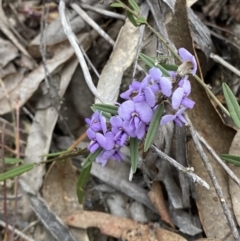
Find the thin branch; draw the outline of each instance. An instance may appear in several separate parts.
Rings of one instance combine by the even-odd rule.
[[[85,79],[86,82],[89,88],[95,97],[99,99],[101,102],[105,103],[108,101],[105,101],[97,90],[93,83],[91,76],[89,72],[88,67],[85,61],[82,53],[78,45],[76,37],[72,31],[72,30],[66,18],[65,11],[65,4],[64,0],[60,0],[59,3],[59,13],[63,28],[68,39],[70,43],[74,50],[79,62],[83,72]]]
[[[20,236],[22,238],[27,241],[35,241],[35,240],[29,237],[23,233],[19,230],[17,229],[15,229],[14,232]],[[5,227],[6,227],[6,223],[1,220],[0,221],[0,226]],[[13,227],[10,225],[8,225],[9,230],[13,230]]]
[[[78,13],[81,18],[95,30],[99,33],[100,37],[101,36],[108,42],[112,45],[116,44],[115,43],[113,39],[91,18],[89,16],[80,6],[75,3],[72,3],[71,6],[74,10],[74,11]]]
[[[240,186],[240,180],[235,174],[229,167],[218,155],[207,142],[203,137],[199,135],[200,134],[196,132],[197,135],[200,141],[204,146],[207,150],[212,156],[222,167],[226,172],[233,180],[234,181]]]
[[[214,187],[218,196],[223,209],[225,215],[230,227],[233,236],[236,241],[239,241],[240,239],[240,238],[236,225],[229,208],[224,197],[222,189],[219,184],[215,175],[212,167],[209,161],[207,156],[204,151],[200,142],[197,134],[190,120],[186,114],[185,117],[189,125],[189,129],[191,134],[196,148],[202,160],[211,179]]]
[[[210,59],[211,57],[214,61],[219,63],[234,73],[240,77],[240,71],[236,68],[227,62],[222,58],[219,56],[215,54],[211,53],[210,55]]]
[[[187,175],[192,181],[197,183],[206,188],[209,189],[209,185],[202,179],[200,177],[193,173],[191,168],[187,168],[183,166],[163,152],[156,147],[157,146],[152,145],[151,148],[161,157],[167,161],[172,165],[178,169],[180,171]]]
[[[84,9],[89,10],[108,17],[114,18],[122,20],[126,20],[126,17],[124,15],[120,14],[110,11],[104,9],[100,9],[96,7],[92,6],[89,5],[84,3],[80,3],[80,6]]]

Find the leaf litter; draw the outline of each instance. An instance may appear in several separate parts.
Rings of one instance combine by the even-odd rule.
[[[91,177],[87,187],[83,206],[78,205],[75,189],[77,175],[82,169],[83,156],[72,159],[75,168],[72,167],[71,160],[66,158],[65,162],[55,162],[51,166],[42,164],[20,178],[21,189],[18,191],[23,195],[18,204],[18,215],[9,214],[9,223],[19,229],[27,228],[33,218],[40,221],[44,226],[37,224],[33,232],[28,231],[27,235],[37,240],[62,240],[65,234],[65,240],[107,240],[105,235],[130,240],[178,240],[217,239],[234,240],[219,199],[206,170],[197,153],[192,140],[187,142],[187,132],[175,131],[173,125],[156,132],[163,138],[155,139],[155,145],[183,165],[194,168],[194,172],[210,185],[210,191],[191,182],[188,178],[150,150],[147,156],[141,159],[132,181],[128,180],[130,166],[128,149],[126,153],[126,161],[121,163],[111,162],[104,168],[93,162]],[[94,99],[85,82],[83,73],[75,56],[75,51],[67,40],[57,9],[58,5],[54,3],[50,6],[35,2],[10,3],[1,1],[0,30],[4,35],[0,35],[0,73],[1,81],[0,100],[1,126],[6,126],[1,132],[5,137],[6,155],[20,143],[20,154],[26,163],[41,162],[41,154],[67,149],[86,129],[83,119],[89,116],[90,107]],[[97,69],[90,68],[90,73],[99,93],[110,103],[117,103],[119,94],[133,79],[133,68],[137,70],[144,68],[137,61],[138,52],[143,52],[150,56],[156,56],[156,50],[165,55],[171,54],[145,27],[136,28],[127,20],[117,20],[86,9],[88,16],[96,22],[95,29],[104,31],[110,39],[115,41],[114,48],[105,40],[68,6],[67,13],[70,25],[86,55],[90,57],[89,66],[93,65]],[[209,35],[216,33],[227,39],[216,27],[206,27],[206,21],[221,20],[226,29],[230,27],[236,31],[238,24],[238,14],[233,14],[234,23],[230,18],[234,4],[221,1],[219,8],[211,1],[206,5],[200,0],[193,3],[182,1],[156,1],[149,0],[140,5],[141,10],[149,13],[151,24],[157,28],[173,48],[184,47],[197,55],[200,67],[207,83],[212,84],[209,72],[217,70],[218,82],[226,82],[235,89],[235,95],[239,98],[239,85],[234,87],[228,77],[238,78],[228,70],[223,70],[211,65],[209,58],[213,45],[217,46],[223,56],[233,52],[232,63],[240,56],[234,49],[234,43],[228,50],[224,41],[219,38],[214,44]],[[218,154],[227,153],[230,146],[230,154],[237,155],[238,133],[233,140],[234,130],[224,125],[212,105],[211,100],[200,85],[192,80],[192,97],[197,104],[189,116],[198,133],[205,138]],[[220,166],[209,157],[209,159],[226,201],[239,225],[239,186],[229,178]],[[109,8],[109,1],[100,2],[92,0],[82,3],[113,12],[117,9]],[[14,183],[3,192],[6,199],[13,193]],[[32,40],[24,35],[20,25],[32,33]],[[89,227],[98,227],[103,234],[92,230],[85,232]],[[229,165],[233,172],[239,177],[238,167]],[[48,21],[47,26],[41,31],[41,21]],[[12,113],[21,119],[18,127]],[[45,47],[45,58],[42,58],[40,48]],[[77,229],[68,228],[64,223],[79,228]],[[124,12],[118,9],[117,13],[123,16]],[[87,147],[87,142],[82,142],[81,146]],[[43,231],[40,239],[38,228]],[[230,12],[223,11],[227,5]],[[15,141],[18,131],[20,134],[16,143]],[[110,188],[101,189],[102,184]],[[190,10],[186,5],[193,4]],[[239,68],[237,60],[234,67]],[[232,43],[238,39],[231,38]],[[25,226],[19,225],[24,221]]]

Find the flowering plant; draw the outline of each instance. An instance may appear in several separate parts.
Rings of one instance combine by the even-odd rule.
[[[91,141],[88,147],[91,154],[96,154],[96,162],[101,163],[104,167],[109,159],[120,161],[124,159],[121,149],[130,140],[130,152],[132,143],[134,142],[135,149],[138,148],[138,141],[143,140],[146,135],[144,150],[146,152],[152,143],[158,124],[163,125],[173,120],[179,127],[187,123],[183,115],[186,110],[193,107],[195,102],[188,98],[191,91],[191,85],[188,79],[188,74],[195,75],[197,68],[195,57],[189,53],[185,48],[180,48],[179,54],[183,62],[176,71],[162,71],[156,67],[151,67],[147,75],[141,82],[134,79],[128,90],[119,96],[125,100],[121,105],[112,107],[108,109],[109,105],[94,105],[95,111],[91,118],[87,118],[86,121],[89,126],[87,132],[87,136]],[[137,165],[132,163],[132,172],[136,171]],[[86,159],[85,166],[89,164],[92,160]]]

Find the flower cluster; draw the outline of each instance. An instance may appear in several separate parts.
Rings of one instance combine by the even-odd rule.
[[[189,108],[193,108],[195,102],[188,98],[191,91],[191,86],[187,74],[195,75],[197,68],[195,57],[182,47],[179,51],[180,56],[183,61],[182,65],[187,64],[188,68],[184,76],[179,74],[178,72],[169,71],[169,77],[164,76],[160,69],[153,67],[149,70],[149,74],[140,82],[135,80],[134,79],[128,90],[120,95],[120,97],[126,100],[118,107],[118,115],[112,116],[108,119],[103,116],[101,112],[97,111],[92,115],[91,119],[87,118],[86,121],[89,126],[87,133],[88,136],[91,141],[88,147],[89,151],[93,153],[100,148],[103,148],[98,156],[97,155],[96,161],[104,166],[107,162],[108,159],[114,159],[120,161],[124,158],[120,150],[126,143],[129,137],[136,138],[140,140],[145,136],[153,116],[159,104],[164,102],[165,114],[160,121],[160,125],[163,125],[173,120],[179,127],[186,121],[182,114]],[[184,72],[182,67],[181,72],[182,74]]]

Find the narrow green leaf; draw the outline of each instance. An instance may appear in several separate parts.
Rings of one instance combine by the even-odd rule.
[[[164,76],[169,77],[170,77],[170,74],[169,73],[165,68],[158,64],[156,64],[156,60],[155,62],[154,58],[152,58],[142,53],[140,53],[139,56],[142,60],[142,61],[146,62],[144,63],[150,67],[150,68],[155,67],[159,68],[162,72]]]
[[[63,154],[67,154],[73,150],[66,150],[62,151],[53,153],[44,154],[39,157],[53,157],[58,156]]]
[[[84,167],[80,174],[78,178],[76,189],[78,200],[79,203],[82,204],[84,195],[84,187],[85,187],[87,182],[89,178],[92,165],[93,164],[88,165],[85,169]]]
[[[94,160],[95,160],[102,150],[102,149],[100,146],[94,153],[90,153],[86,159],[83,164],[83,168],[87,168],[90,164],[91,165]]]
[[[128,1],[130,5],[133,9],[134,10],[138,12],[139,14],[140,12],[140,8],[137,3],[133,0],[128,0]]]
[[[94,104],[93,107],[97,110],[112,114],[113,115],[117,115],[118,113],[118,108],[120,107],[116,106],[107,104]]]
[[[3,181],[8,179],[13,178],[20,175],[33,169],[35,164],[23,164],[23,165],[16,167],[13,168],[5,172],[0,174],[0,181]]]
[[[124,8],[124,5],[121,3],[111,3],[110,6],[113,7],[120,8],[120,7]]]
[[[126,15],[132,24],[136,27],[140,26],[139,25],[136,21],[136,19],[134,15],[128,11],[127,11]]]
[[[220,155],[222,159],[237,166],[240,166],[240,156],[231,155],[227,154],[222,154]]]
[[[226,83],[223,83],[222,87],[223,89],[224,97],[225,97],[229,112],[232,119],[238,128],[240,128],[240,107],[236,99],[236,98],[233,93],[229,87]]]
[[[131,164],[132,172],[135,173],[137,169],[139,157],[139,152],[138,147],[139,147],[138,143],[139,145],[139,140],[136,138],[130,138],[130,150]]]
[[[14,164],[21,163],[24,161],[22,159],[18,158],[12,158],[6,157],[4,158],[5,164]]]
[[[111,114],[107,113],[108,112],[103,112],[102,110],[101,114],[108,120],[111,118]],[[91,106],[92,111],[94,112],[99,109],[95,108],[97,107]]]
[[[169,71],[177,71],[178,67],[177,65],[165,64],[160,64],[162,67]]]
[[[137,24],[141,25],[142,24],[146,24],[147,20],[143,17],[140,17],[136,18],[136,20]]]
[[[157,107],[157,108],[156,112],[155,112],[149,127],[144,144],[144,152],[146,152],[150,147],[153,142],[153,141],[158,129],[162,115],[163,115],[164,107],[163,103]]]

